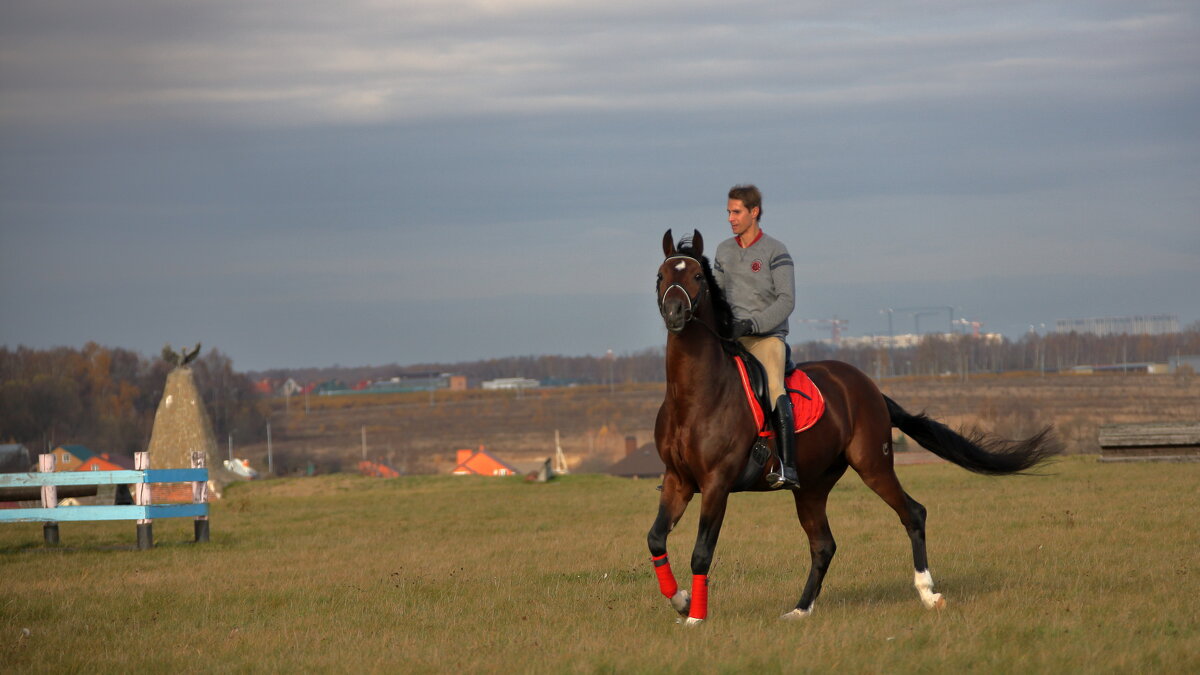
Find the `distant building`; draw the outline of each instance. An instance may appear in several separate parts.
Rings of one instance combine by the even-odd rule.
[[[55,471],[73,471],[78,469],[85,462],[93,458],[97,454],[84,446],[80,445],[60,445],[50,452],[55,458]]]
[[[96,454],[79,464],[75,469],[78,471],[105,471],[134,470],[134,462],[132,458],[127,456],[105,453]]]
[[[591,383],[596,381],[582,378],[550,377],[539,381],[539,386],[543,388],[557,388],[574,387]]]
[[[1178,372],[1182,368],[1190,368],[1193,373],[1200,373],[1200,355],[1181,355],[1179,356],[1170,357],[1169,362],[1169,372],[1174,373]]]
[[[302,393],[304,392],[303,387],[293,379],[289,378],[280,386],[280,394],[286,397]]]
[[[361,390],[365,393],[400,393],[446,389],[451,388],[451,375],[447,373],[433,372],[419,372],[402,374],[388,379],[371,382],[367,388]]]
[[[0,473],[24,473],[30,471],[33,465],[33,461],[27,448],[22,444],[0,444]]]
[[[665,471],[665,466],[660,457],[654,443],[647,443],[637,448],[634,437],[626,437],[626,456],[612,465],[606,472],[610,475],[634,478],[659,478]]]
[[[880,335],[853,337],[840,337],[840,346],[850,348],[856,348],[873,346],[878,347],[906,348],[915,346],[919,343],[922,336],[913,334],[903,334],[894,336]],[[822,343],[830,344],[831,340],[821,340]]]
[[[332,379],[317,384],[315,388],[316,393],[323,396],[350,393],[354,392],[345,383],[338,379]]]
[[[923,339],[934,336],[947,340],[957,340],[964,334],[956,333],[927,333],[925,334],[902,334],[893,336],[881,335],[839,338],[841,347],[855,348],[868,347],[905,349],[919,346]],[[978,333],[972,336],[987,343],[997,344],[1003,342],[1003,335],[998,333]],[[820,342],[827,344],[833,344],[828,339]]]
[[[455,376],[448,373],[429,371],[430,372],[405,373],[392,377],[375,381],[363,380],[351,386],[347,386],[339,381],[332,381],[320,384],[318,388],[320,395],[386,394],[444,390],[467,390],[467,381],[465,376]]]
[[[540,381],[527,378],[499,378],[482,382],[482,388],[486,390],[506,390],[536,388],[540,386]]]
[[[1072,374],[1090,374],[1119,372],[1132,373],[1165,374],[1170,372],[1168,364],[1142,362],[1144,363],[1126,363],[1107,365],[1082,365],[1071,368],[1068,372]]]
[[[464,449],[458,449],[456,456],[456,467],[450,472],[454,475],[470,475],[503,476],[518,475],[519,470],[515,467],[488,452],[481,446],[478,450]]]
[[[1060,319],[1056,321],[1056,333],[1075,333],[1101,336],[1126,334],[1131,335],[1158,335],[1176,333],[1180,332],[1178,316],[1166,314],[1155,315],[1077,319]]]

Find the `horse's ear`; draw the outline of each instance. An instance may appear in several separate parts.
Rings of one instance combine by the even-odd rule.
[[[694,256],[698,258],[703,255],[703,239],[701,233],[697,230],[695,230],[692,239],[692,251]]]
[[[663,239],[663,249],[665,257],[672,257],[675,253],[675,246],[671,229],[668,229],[665,233]]]

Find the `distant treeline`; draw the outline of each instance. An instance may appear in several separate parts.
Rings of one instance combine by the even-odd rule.
[[[96,452],[107,452],[127,455],[147,449],[154,418],[171,366],[159,358],[148,360],[132,351],[89,343],[81,349],[65,348],[46,350],[0,348],[0,442],[24,443],[35,454],[62,444],[81,444]],[[267,407],[254,392],[250,379],[234,371],[232,361],[214,348],[190,365],[219,440],[231,432],[239,442],[254,442],[264,435]]]
[[[873,376],[1019,371],[1059,371],[1085,365],[1105,366],[1124,363],[1165,362],[1176,355],[1200,355],[1200,323],[1181,333],[1152,336],[1131,335],[1099,336],[1073,333],[1038,336],[1035,332],[1014,341],[1004,338],[993,341],[966,335],[926,335],[917,346],[891,349],[884,346],[839,347],[821,342],[798,343],[791,345],[793,362],[833,359],[849,362]],[[354,368],[341,367],[275,370],[251,374],[254,379],[269,378],[278,382],[290,377],[301,383],[339,380],[347,384],[427,373],[449,373],[468,376],[475,387],[482,380],[515,377],[533,378],[551,386],[572,383],[598,385],[628,382],[656,382],[665,380],[663,348],[653,348],[629,354],[609,356],[526,356],[455,363],[435,363],[401,366],[396,364]]]

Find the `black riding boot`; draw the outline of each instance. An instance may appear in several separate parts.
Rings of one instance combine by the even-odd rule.
[[[799,483],[794,461],[795,440],[794,421],[791,400],[786,393],[778,398],[772,416],[772,424],[776,440],[776,450],[779,456],[783,474],[772,472],[768,474],[767,481],[773,487],[794,487]]]

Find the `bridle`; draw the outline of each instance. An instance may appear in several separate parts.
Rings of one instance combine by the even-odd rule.
[[[682,292],[688,303],[688,316],[684,324],[685,326],[696,318],[695,309],[709,291],[707,278],[702,278],[696,297],[691,296],[679,283],[670,284],[658,299],[660,314],[665,320],[664,306],[668,295],[672,290],[677,289]],[[738,343],[738,341],[721,335],[716,329],[704,322],[698,322],[703,326],[720,342],[734,344]],[[673,255],[665,258],[664,263],[674,259],[688,260],[699,263],[695,257],[684,255]]]
[[[685,324],[696,318],[695,309],[699,304],[707,291],[707,280],[703,279],[699,285],[699,289],[695,297],[691,296],[683,286],[677,283],[670,284],[663,292],[659,299],[660,315],[665,317],[665,305],[668,295],[677,288],[684,296],[687,302],[687,317]],[[677,259],[699,263],[697,259],[691,256],[683,255],[675,255],[665,258],[664,264],[671,260]],[[656,291],[658,285],[656,281]]]

